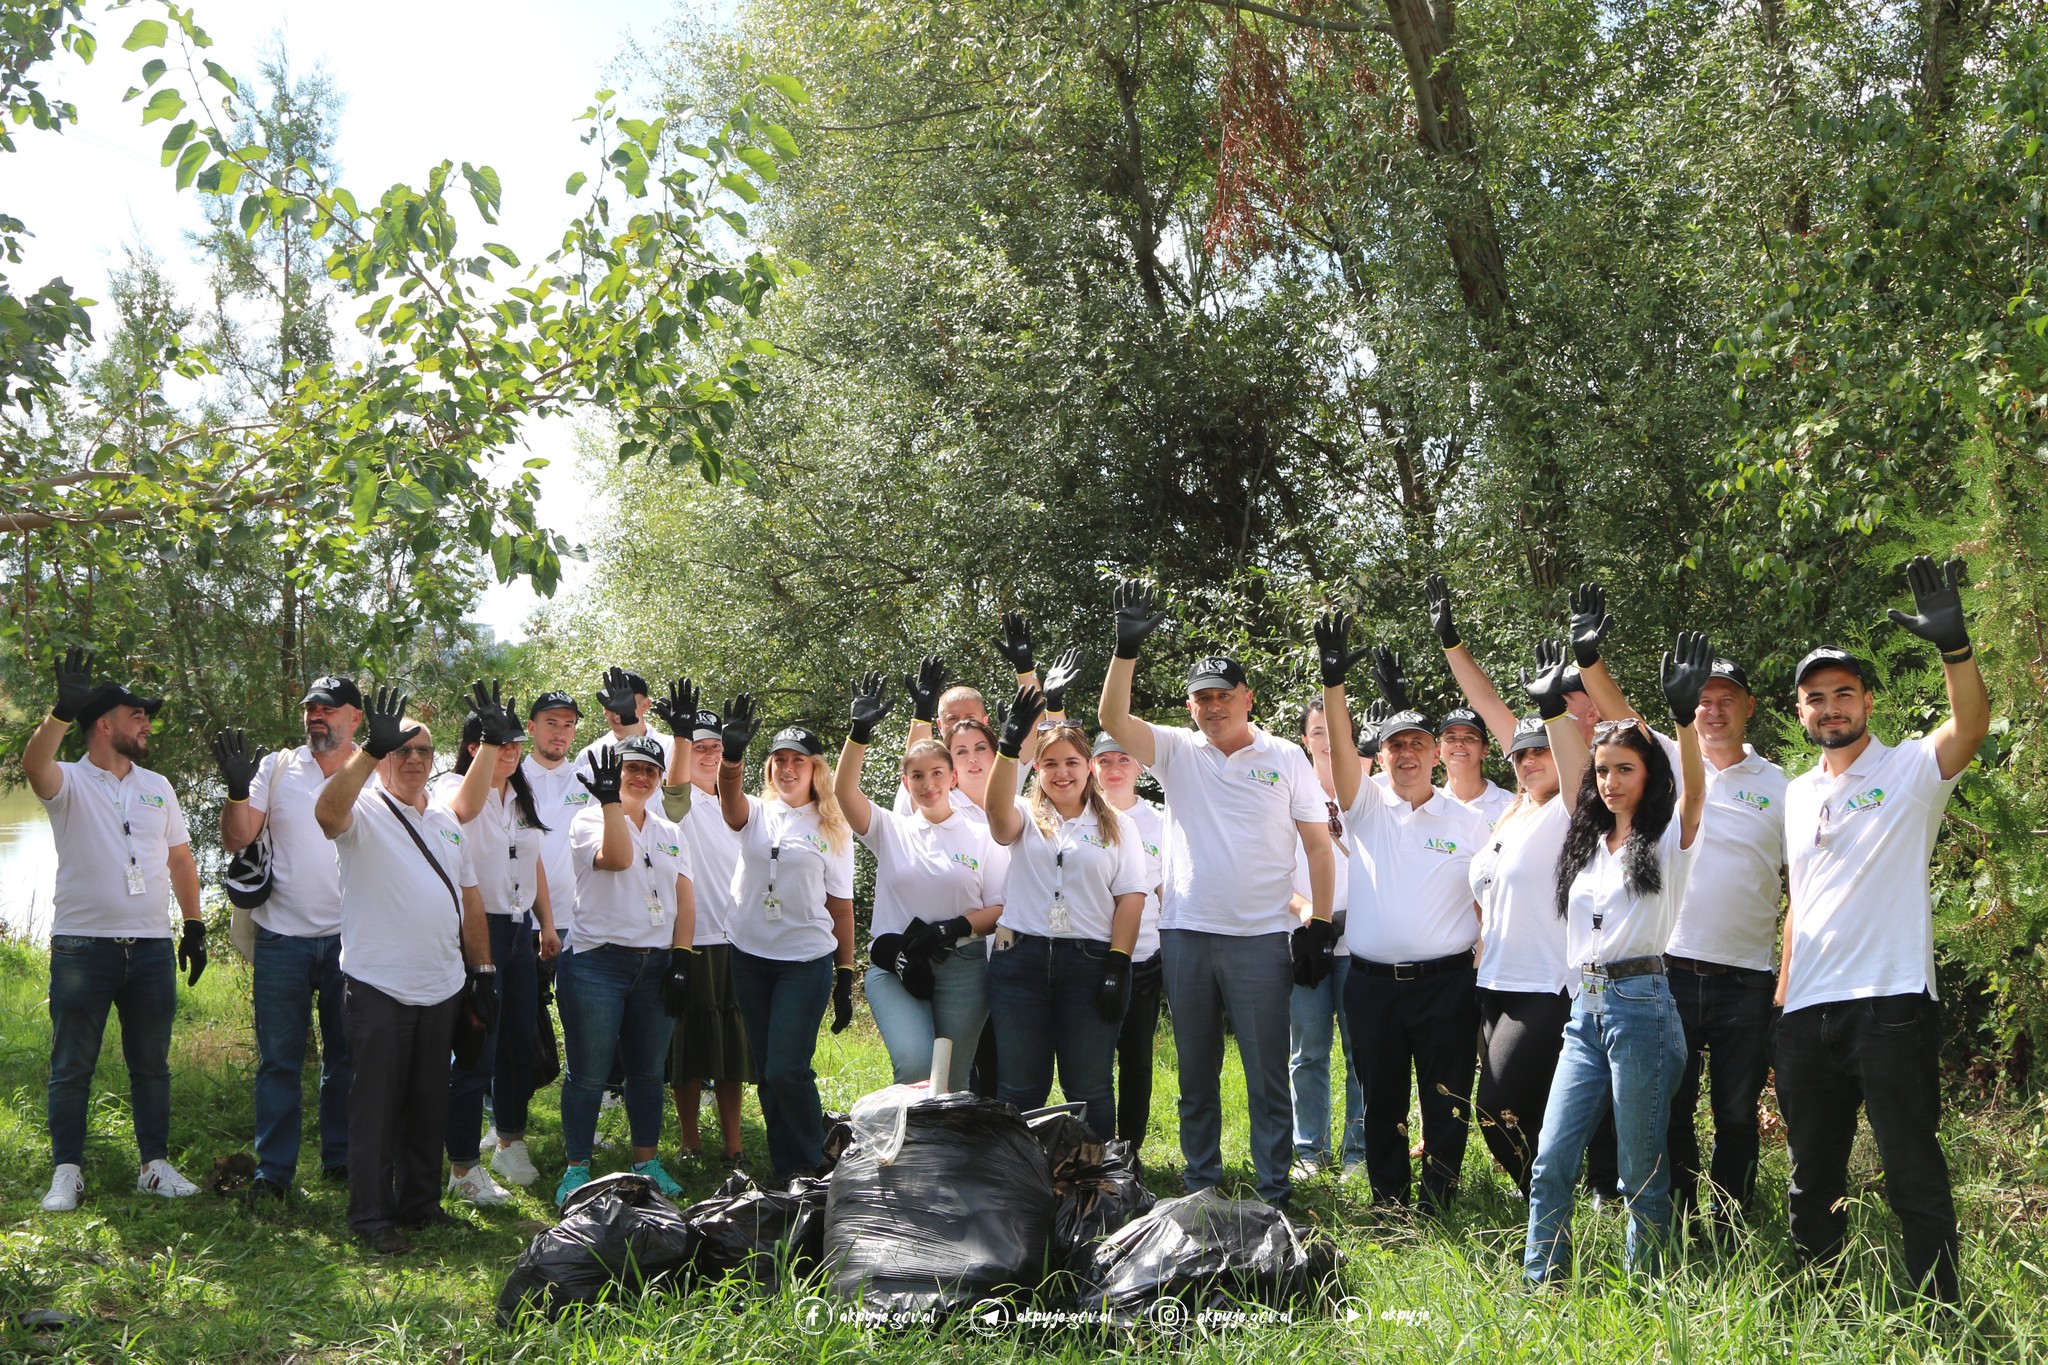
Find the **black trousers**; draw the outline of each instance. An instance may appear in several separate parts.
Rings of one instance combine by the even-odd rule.
[[[1344,1001],[1364,1091],[1366,1163],[1375,1202],[1407,1203],[1412,1177],[1407,1126],[1411,1069],[1419,1096],[1424,1151],[1420,1203],[1425,1210],[1444,1208],[1455,1195],[1467,1141],[1479,1027],[1475,968],[1466,967],[1408,981],[1372,974],[1362,960],[1355,959],[1346,984]]]
[[[1525,1198],[1554,1073],[1571,1010],[1571,996],[1564,992],[1512,992],[1478,988],[1482,1041],[1474,1106],[1488,1150]],[[1610,1199],[1618,1194],[1618,1156],[1614,1120],[1611,1108],[1590,1141],[1585,1161],[1585,1181],[1590,1188]]]
[[[459,993],[440,1003],[426,1006],[408,1005],[357,979],[344,979],[344,1031],[355,1064],[349,1111],[349,1196],[347,1220],[352,1231],[363,1235],[381,1228],[424,1221],[440,1208],[443,1140],[450,1089],[452,1036]]]
[[[1681,1220],[1697,1206],[1699,1179],[1704,1172],[1716,1193],[1714,1215],[1718,1222],[1732,1223],[1741,1216],[1755,1189],[1759,1155],[1758,1099],[1769,1074],[1775,974],[1766,971],[1740,970],[1710,975],[1675,966],[1667,976],[1684,1030],[1689,1060],[1672,1104],[1666,1145],[1672,1162],[1673,1217]],[[1703,1068],[1706,1076],[1714,1133],[1711,1166],[1704,1168],[1694,1120]]]
[[[1116,1046],[1116,1138],[1130,1142],[1134,1152],[1140,1148],[1148,1126],[1153,1087],[1155,1041],[1163,994],[1163,971],[1161,955],[1156,953],[1148,960],[1134,964],[1131,970],[1131,994]]]
[[[1843,1201],[1859,1105],[1865,1111],[1880,1152],[1888,1201],[1901,1222],[1906,1269],[1915,1288],[1953,1303],[1959,1298],[1957,1218],[1945,1156],[1939,1143],[1938,1004],[1922,993],[1832,1002],[1785,1013],[1777,1031],[1775,1054],[1780,1108],[1786,1122],[1791,1165],[1788,1206],[1792,1234],[1803,1261],[1827,1263],[1842,1254],[1848,1218]]]

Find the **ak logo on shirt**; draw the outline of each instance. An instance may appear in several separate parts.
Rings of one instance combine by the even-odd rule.
[[[971,871],[979,871],[979,861],[971,855],[963,852],[955,852],[950,855],[950,861],[966,867]]]
[[[1252,767],[1246,770],[1248,777],[1252,780],[1268,786],[1275,786],[1280,782],[1282,774],[1277,770]]]
[[[164,805],[164,800],[160,795],[152,793],[137,793],[137,800],[143,805],[161,810]]]
[[[1880,788],[1872,788],[1850,797],[1844,804],[1844,813],[1854,813],[1865,810],[1881,807],[1886,801],[1886,793]]]
[[[1079,836],[1079,842],[1101,849],[1106,849],[1108,845],[1099,834],[1084,833]]]
[[[1760,811],[1767,811],[1772,804],[1770,796],[1761,793],[1744,790],[1736,790],[1735,795],[1736,800],[1742,803],[1747,804]]]
[[[1455,854],[1459,848],[1454,840],[1437,837],[1430,837],[1425,842],[1424,847],[1429,851],[1447,855]]]
[[[588,791],[577,791],[564,794],[563,802],[564,806],[581,806],[589,803],[592,799]]]
[[[1149,857],[1157,857],[1161,854],[1157,845],[1141,840],[1141,846]]]
[[[441,838],[456,847],[460,847],[463,841],[460,833],[451,829],[441,828],[436,831]]]
[[[669,843],[662,843],[656,840],[653,846],[658,850],[672,857],[680,857],[680,845]]]
[[[830,848],[828,842],[820,836],[808,833],[800,833],[794,836],[796,840],[811,848],[821,856],[829,856]]]

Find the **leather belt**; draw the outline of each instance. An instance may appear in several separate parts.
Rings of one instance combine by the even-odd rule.
[[[1353,957],[1352,971],[1362,970],[1371,976],[1386,977],[1404,981],[1421,979],[1445,972],[1473,967],[1472,953],[1468,950],[1431,960],[1415,962],[1383,963]]]
[[[1612,980],[1652,974],[1663,975],[1666,971],[1665,958],[1659,954],[1618,960],[1604,964],[1585,964],[1580,969],[1584,974],[1602,977]]]
[[[1714,976],[1727,975],[1743,970],[1730,965],[1689,958],[1667,953],[1663,958],[1668,969],[1683,970],[1704,976]]]

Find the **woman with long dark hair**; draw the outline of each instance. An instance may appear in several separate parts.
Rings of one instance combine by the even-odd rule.
[[[1663,956],[1697,844],[1706,787],[1701,748],[1692,724],[1713,657],[1703,634],[1681,633],[1660,674],[1678,737],[1681,771],[1677,774],[1648,725],[1633,718],[1601,723],[1594,730],[1591,763],[1580,785],[1554,875],[1554,905],[1566,923],[1567,959],[1576,974],[1574,1005],[1550,1091],[1532,1175],[1524,1276],[1536,1288],[1565,1275],[1571,1259],[1570,1208],[1574,1183],[1590,1137],[1610,1108],[1615,1116],[1621,1193],[1629,1214],[1627,1266],[1656,1274],[1670,1219],[1670,1168],[1666,1150],[1668,1108],[1686,1063],[1683,1029],[1665,974]]]

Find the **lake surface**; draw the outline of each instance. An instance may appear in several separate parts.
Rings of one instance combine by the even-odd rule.
[[[40,941],[48,938],[56,864],[56,855],[51,828],[39,800],[24,786],[0,792],[0,928],[8,934]]]

